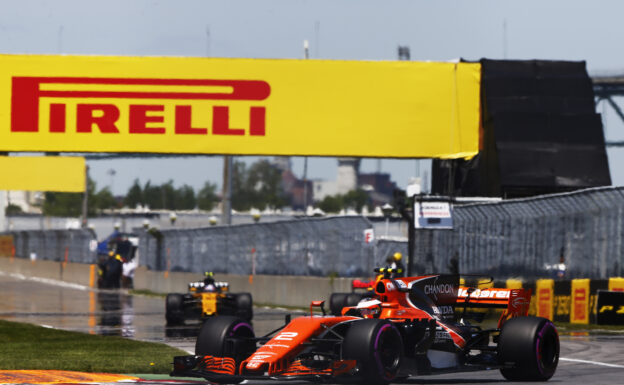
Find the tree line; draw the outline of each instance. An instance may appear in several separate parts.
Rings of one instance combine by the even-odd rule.
[[[214,183],[207,182],[196,192],[190,185],[174,186],[173,180],[157,185],[148,180],[143,186],[137,178],[123,197],[114,197],[108,186],[98,189],[95,181],[89,179],[87,184],[88,216],[94,216],[111,209],[145,207],[156,210],[191,210],[196,209],[210,211],[217,206],[221,198]],[[240,160],[233,163],[231,203],[235,211],[247,211],[253,208],[263,210],[267,208],[280,209],[290,205],[292,197],[285,192],[282,183],[282,171],[266,160],[260,160],[249,166]],[[73,193],[45,192],[42,207],[43,214],[49,216],[80,216],[82,212],[83,193]],[[359,212],[369,199],[363,190],[356,190],[343,195],[327,196],[316,206],[328,213],[336,213],[345,208],[354,208]],[[20,214],[19,207],[12,205],[6,208],[7,215]]]

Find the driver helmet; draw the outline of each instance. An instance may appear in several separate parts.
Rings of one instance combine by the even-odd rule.
[[[205,276],[204,281],[204,285],[209,286],[207,285],[212,285],[212,289],[214,289],[214,285],[215,279],[214,281],[214,276],[213,272],[205,272],[204,274]],[[206,287],[205,290],[207,289]]]
[[[393,257],[395,261],[400,261],[402,258],[402,254],[399,252],[395,252],[397,253],[394,253]]]
[[[380,312],[381,308],[381,301],[374,299],[365,298],[358,303],[356,307],[360,312],[361,315],[365,317],[373,317],[377,316]]]

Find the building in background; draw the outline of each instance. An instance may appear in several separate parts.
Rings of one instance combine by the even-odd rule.
[[[304,210],[304,201],[305,183],[309,184],[307,190],[309,206],[319,202],[329,196],[343,195],[358,189],[364,190],[368,194],[370,206],[381,206],[386,203],[392,202],[393,193],[397,186],[390,178],[390,173],[369,173],[363,174],[359,173],[361,159],[349,157],[337,158],[338,165],[336,179],[332,180],[309,180],[305,182],[297,177],[292,171],[290,157],[273,157],[272,164],[282,171],[282,187],[292,209],[297,210]]]
[[[336,180],[315,180],[313,183],[313,200],[316,202],[323,200],[325,197],[345,194],[350,191],[355,190],[359,187],[359,176],[360,158],[337,158],[338,164],[337,176]]]
[[[290,157],[278,156],[271,161],[272,165],[281,171],[282,179],[282,188],[289,205],[293,210],[305,210],[305,202],[313,202],[313,185],[310,180],[304,181],[303,179],[299,179],[293,172]],[[306,193],[308,194],[307,200],[303,198]]]
[[[373,207],[382,206],[387,203],[391,203],[393,200],[393,195],[394,191],[397,187],[396,183],[390,179],[390,174],[377,172],[378,173],[373,173],[359,174],[359,187],[368,193],[370,203]]]
[[[44,197],[44,193],[40,191],[7,191],[7,206],[11,205],[19,207],[23,213],[32,214],[41,214],[42,211],[41,208],[43,204]]]

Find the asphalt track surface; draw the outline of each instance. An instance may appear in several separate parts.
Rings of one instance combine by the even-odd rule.
[[[25,279],[0,273],[0,318],[12,321],[25,322],[68,330],[107,335],[117,335],[140,340],[165,343],[180,348],[189,352],[193,351],[198,325],[192,325],[176,328],[166,328],[164,317],[164,299],[142,296],[133,296],[117,292],[97,292],[75,285],[61,285],[57,282]],[[561,335],[561,358],[557,372],[549,382],[574,385],[601,384],[624,384],[624,332],[606,335],[594,332],[591,336],[580,333],[576,335]],[[409,384],[487,384],[507,382],[497,370],[415,377],[403,382]],[[256,308],[253,321],[257,336],[282,325],[286,310]],[[140,384],[197,384],[199,381],[179,380],[161,378],[140,380]],[[285,381],[263,381],[259,384],[283,384]]]

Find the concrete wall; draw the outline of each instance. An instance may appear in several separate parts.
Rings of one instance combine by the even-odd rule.
[[[328,278],[301,276],[284,276],[262,275],[248,276],[221,274],[216,274],[216,280],[229,282],[231,292],[251,292],[254,303],[271,304],[289,306],[307,307],[312,300],[328,300],[331,292],[351,292],[351,278],[338,278],[332,279]],[[186,292],[188,282],[203,280],[203,276],[193,273],[171,273],[147,270],[144,266],[137,270],[135,277],[135,288],[164,293],[175,292]],[[327,310],[330,303],[326,303]]]
[[[40,260],[32,261],[27,259],[7,257],[0,257],[0,272],[20,274],[29,277],[33,277],[56,280],[86,286],[94,286],[95,265],[82,264],[76,263],[66,263],[54,261]]]
[[[251,292],[255,304],[269,304],[287,306],[307,307],[312,300],[328,300],[331,292],[350,292],[351,278],[327,278],[300,276],[279,276],[263,275],[249,276],[218,274],[215,278],[219,281],[226,281],[230,283],[230,292]],[[0,257],[0,271],[7,273],[17,273],[25,276],[51,279],[93,287],[96,281],[95,265],[38,260],[32,261],[19,258]],[[201,275],[190,273],[151,271],[144,267],[140,267],[135,273],[135,289],[144,289],[159,293],[186,292],[188,282],[203,280]],[[325,309],[329,308],[328,302]]]

